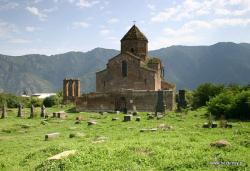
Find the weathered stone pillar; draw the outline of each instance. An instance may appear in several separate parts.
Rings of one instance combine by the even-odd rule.
[[[7,109],[5,108],[7,108],[5,104],[3,104],[2,109],[2,113],[1,117],[2,119],[7,117]]]
[[[35,108],[33,104],[32,104],[30,108],[30,118],[33,118],[34,116],[34,112]]]
[[[20,103],[18,107],[18,113],[17,117],[23,117],[24,116],[23,109],[23,105]]]
[[[45,107],[43,104],[41,107],[41,115],[40,116],[44,118],[46,114]]]

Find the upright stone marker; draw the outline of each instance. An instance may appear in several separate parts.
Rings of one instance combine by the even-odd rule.
[[[44,118],[46,114],[45,108],[46,109],[44,105],[42,105],[41,108],[41,115],[40,116]]]
[[[5,103],[2,107],[2,113],[1,117],[2,119],[7,117],[7,112]]]
[[[124,122],[127,122],[132,120],[133,115],[125,115],[124,118]]]
[[[23,105],[20,103],[18,107],[18,113],[17,117],[23,117],[24,116],[23,111]]]
[[[34,110],[35,108],[33,104],[32,103],[30,110],[30,118],[33,118],[34,116]]]

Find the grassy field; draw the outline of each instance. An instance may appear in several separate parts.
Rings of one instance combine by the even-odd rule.
[[[4,119],[0,119],[0,170],[11,170],[15,171],[20,170],[200,170],[250,170],[250,122],[230,122],[234,125],[232,129],[219,128],[209,129],[202,128],[202,124],[207,121],[205,114],[206,110],[190,111],[186,114],[180,113],[170,113],[162,119],[147,120],[146,113],[138,113],[141,117],[141,123],[134,120],[130,122],[122,122],[124,114],[108,114],[102,115],[94,113],[69,113],[67,119],[57,119],[49,118],[48,121],[44,121],[38,117],[33,119],[21,118],[16,117],[17,111],[13,108],[8,114],[8,118]],[[77,150],[76,154],[67,158],[60,160],[49,160],[47,158],[66,150]],[[209,143],[222,139],[226,140],[232,145],[224,148],[211,147]],[[143,128],[155,128],[161,124],[165,124],[173,128],[165,130],[158,129],[156,132],[139,132]],[[44,140],[45,133],[60,132],[60,138],[49,141]],[[87,121],[91,119],[97,120],[97,125],[88,126]],[[81,124],[75,124],[75,118],[80,115],[83,117]],[[68,109],[50,108],[47,112],[59,111]],[[68,138],[71,133],[80,134],[80,137]],[[117,117],[121,120],[114,121],[110,121],[113,117]],[[213,162],[228,162],[228,163],[213,164]],[[29,109],[26,109],[26,115],[29,115]],[[239,162],[238,165],[230,162]],[[37,109],[37,115],[39,115],[39,109]]]

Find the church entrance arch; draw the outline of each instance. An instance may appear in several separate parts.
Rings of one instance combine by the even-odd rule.
[[[115,99],[115,111],[120,111],[126,113],[127,113],[127,107],[126,98],[124,97],[119,97]]]

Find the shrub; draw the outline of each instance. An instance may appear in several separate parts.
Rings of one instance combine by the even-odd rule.
[[[218,118],[222,116],[220,115],[224,115],[226,118],[243,119],[250,119],[250,90],[238,92],[234,92],[229,90],[222,93],[211,99],[210,100],[207,104],[208,106],[208,111]]]
[[[218,118],[222,115],[226,116],[226,118],[228,118],[232,117],[232,109],[235,99],[235,97],[231,91],[228,91],[224,92],[211,99],[210,100],[207,104],[208,108],[208,111],[212,113],[211,114],[217,117]]]
[[[6,105],[7,103],[7,107],[10,108],[14,108],[18,107],[19,104],[25,102],[27,102],[21,97],[19,97],[11,94],[3,93],[1,94],[0,95],[0,103],[1,105],[5,103]]]
[[[217,85],[210,83],[205,83],[203,84],[202,84],[194,91],[193,96],[192,107],[195,109],[206,105],[210,98],[214,97],[224,91],[224,85]]]
[[[52,107],[52,106],[60,104],[60,100],[61,101],[59,97],[55,95],[53,96],[51,96],[44,99],[43,103],[45,107]]]
[[[243,91],[236,95],[238,96],[235,97],[235,101],[232,111],[234,114],[233,118],[246,119],[250,119],[250,90],[246,91]]]
[[[34,107],[40,107],[42,104],[43,102],[44,101],[35,97],[31,97],[30,100],[28,108],[29,106],[30,108],[33,103]]]

